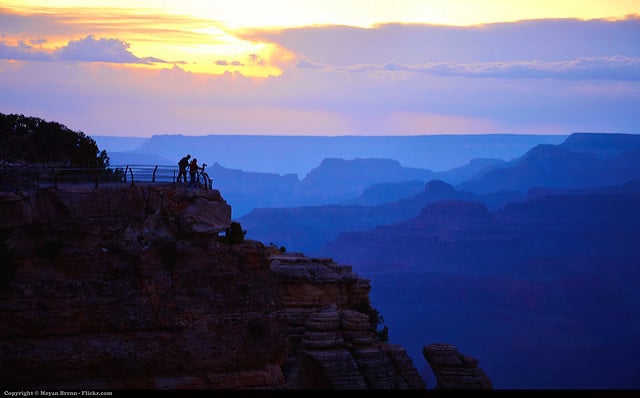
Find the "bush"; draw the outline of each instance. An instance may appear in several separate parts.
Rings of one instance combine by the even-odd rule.
[[[230,227],[225,230],[225,235],[219,238],[219,241],[223,243],[232,244],[240,243],[244,241],[247,230],[242,230],[241,223],[233,221]]]
[[[384,326],[379,332],[377,329],[378,325],[384,323],[383,317],[378,310],[371,306],[370,302],[363,302],[353,308],[355,310],[368,315],[371,326],[371,330],[375,333],[379,340],[384,341],[388,341],[388,327]]]
[[[385,342],[389,340],[388,329],[389,328],[385,325],[380,331],[376,331],[376,334],[380,340]]]
[[[11,156],[30,163],[64,163],[72,167],[104,169],[109,166],[109,158],[105,150],[100,151],[94,139],[88,136],[83,131],[74,131],[59,123],[47,121],[39,118],[15,114],[0,114],[0,145],[1,151],[0,156]]]

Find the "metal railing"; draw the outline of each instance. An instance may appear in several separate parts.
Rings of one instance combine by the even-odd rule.
[[[137,182],[168,183],[175,183],[178,172],[178,168],[174,166],[150,165],[125,165],[121,166],[111,166],[108,168],[115,170],[122,170],[122,182],[134,184]]]
[[[100,184],[115,183],[127,183],[133,185],[140,183],[177,183],[178,167],[170,165],[111,165],[105,169],[97,168],[79,168],[55,166],[20,162],[16,163],[1,161],[0,166],[0,191],[14,191],[19,189],[51,187],[57,188],[62,184],[92,184],[96,189]],[[187,186],[208,189],[212,189],[212,181],[204,170],[200,169],[196,176],[196,184]]]
[[[133,185],[137,182],[168,183],[176,184],[179,171],[177,167],[173,166],[151,165],[126,165],[117,167],[116,170],[123,170],[123,182],[129,182]],[[192,186],[198,188],[212,189],[212,180],[205,171],[206,163],[203,167],[199,168],[195,176],[195,181],[193,185],[189,182],[188,186]]]
[[[112,183],[120,183],[124,182],[121,176],[122,172],[116,169],[86,168],[53,166],[38,164],[9,164],[5,163],[0,165],[0,190],[7,191],[13,191],[21,189],[54,187],[57,188],[62,184],[90,184],[97,188],[99,184]]]

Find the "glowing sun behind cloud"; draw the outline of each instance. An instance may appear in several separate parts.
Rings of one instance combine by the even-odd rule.
[[[400,0],[392,1],[350,0],[334,1],[280,0],[260,1],[226,0],[207,1],[187,0],[172,2],[153,0],[141,0],[134,3],[122,0],[95,0],[91,1],[65,0],[32,0],[16,1],[10,0],[3,6],[16,17],[8,32],[3,32],[3,42],[17,46],[37,44],[39,51],[44,55],[57,52],[72,42],[88,38],[120,40],[131,55],[130,63],[147,68],[172,68],[176,65],[188,72],[212,74],[238,72],[246,76],[257,77],[279,76],[296,55],[274,43],[251,41],[240,35],[244,29],[279,29],[304,26],[339,25],[369,28],[387,22],[463,25],[508,21],[530,18],[573,18],[620,17],[639,7],[631,0],[606,1],[588,0],[524,0],[516,2],[499,0],[438,0],[428,1]],[[20,26],[20,16],[41,22]]]
[[[164,11],[141,8],[97,8],[82,6],[78,8],[62,8],[64,4],[74,5],[69,2],[51,2],[54,4],[26,7],[5,8],[9,11],[2,38],[3,44],[15,46],[16,50],[36,52],[43,58],[55,58],[61,54],[67,54],[67,61],[83,61],[125,63],[144,68],[172,68],[176,66],[188,72],[212,74],[221,74],[227,72],[239,72],[246,76],[261,77],[276,76],[282,73],[281,65],[294,59],[292,54],[272,43],[254,42],[237,37],[218,22],[193,16],[170,14]],[[71,59],[68,55],[73,52],[80,54],[80,49],[86,53],[95,54],[102,52],[102,57]],[[126,53],[128,57],[117,56]]]

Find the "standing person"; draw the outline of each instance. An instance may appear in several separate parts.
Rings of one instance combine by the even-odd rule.
[[[190,153],[185,156],[178,162],[179,169],[179,173],[177,178],[177,182],[180,184],[181,180],[186,183],[187,181],[187,168],[189,165],[189,160],[191,157]]]
[[[197,175],[199,167],[197,163],[197,158],[193,158],[189,164],[189,170],[190,178],[189,187],[196,186],[197,186]]]

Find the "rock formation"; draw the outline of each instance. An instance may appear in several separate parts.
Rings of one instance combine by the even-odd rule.
[[[289,341],[289,357],[283,367],[289,388],[377,389],[424,389],[426,385],[403,347],[379,341],[371,326],[369,316],[352,308],[369,307],[370,283],[354,274],[350,266],[337,265],[331,259],[309,258],[298,253],[273,255],[271,269],[277,276],[279,289],[282,295],[290,326]]]
[[[478,367],[479,361],[474,358],[460,354],[455,346],[448,344],[434,343],[423,347],[423,354],[434,373],[436,378],[436,384],[435,389],[440,390],[454,390],[471,389],[475,390],[484,389],[493,389],[491,381],[483,370]]]
[[[61,190],[46,189],[0,194],[0,379],[4,388],[65,389],[422,389],[427,388],[404,348],[379,340],[364,308],[369,308],[370,282],[353,273],[350,266],[337,265],[331,259],[309,258],[297,253],[283,253],[258,241],[224,242],[220,237],[231,225],[231,208],[216,190],[179,189],[168,183]]]

